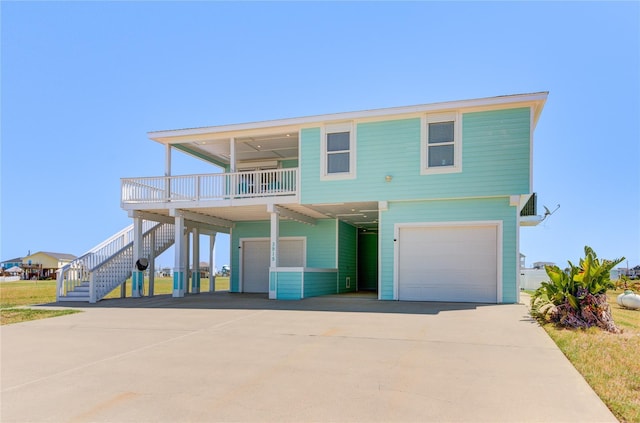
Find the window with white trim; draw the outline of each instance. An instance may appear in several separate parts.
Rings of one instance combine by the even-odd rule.
[[[457,113],[443,113],[439,114],[426,115],[422,120],[421,141],[421,174],[436,173],[461,172],[461,151],[459,119]]]
[[[322,179],[346,179],[355,177],[355,132],[351,123],[326,125],[322,129],[321,176]]]

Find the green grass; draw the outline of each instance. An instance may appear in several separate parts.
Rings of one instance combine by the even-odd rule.
[[[13,282],[4,282],[0,283],[0,308],[9,308],[19,306],[50,303],[55,302],[56,298],[56,281],[17,281]]]
[[[3,325],[75,313],[80,311],[74,310],[53,310],[31,309],[24,306],[53,303],[56,301],[56,281],[18,281],[0,283],[0,324]],[[171,294],[173,289],[173,283],[171,278],[155,278],[155,295]],[[216,290],[229,290],[229,277],[216,277]],[[207,292],[209,288],[209,280],[204,278],[201,282],[201,292]],[[105,298],[120,298],[120,287],[108,294]],[[129,280],[127,284],[126,298],[131,296],[131,285]],[[145,282],[145,293],[149,293],[148,278]]]
[[[607,294],[616,326],[624,330],[622,334],[611,334],[596,328],[585,330],[572,330],[560,328],[552,324],[545,324],[543,327],[565,355],[619,420],[623,422],[640,422],[640,366],[638,360],[638,354],[640,350],[640,310],[631,310],[620,307],[616,302],[616,297],[623,291],[609,291]]]
[[[3,325],[18,323],[34,320],[60,316],[70,314],[79,313],[79,310],[48,310],[44,309],[40,310],[27,308],[2,308],[0,311],[0,324]]]
[[[172,294],[173,290],[173,281],[171,277],[164,277],[160,278],[155,278],[154,287],[154,295]],[[229,290],[229,277],[221,277],[217,276],[215,280],[216,286],[216,291],[222,291]],[[121,288],[119,287],[108,294],[105,299],[121,298]],[[208,279],[201,279],[201,292],[208,292],[210,283]],[[126,297],[131,297],[131,280],[129,279],[126,283]],[[148,278],[145,278],[144,291],[146,296],[149,292],[149,283]]]

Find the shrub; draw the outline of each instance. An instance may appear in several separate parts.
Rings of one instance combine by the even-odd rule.
[[[563,326],[575,328],[585,328],[596,326],[613,333],[620,333],[611,316],[611,311],[607,302],[606,291],[615,287],[614,283],[610,279],[610,271],[618,264],[623,261],[625,257],[614,260],[599,259],[592,248],[585,246],[585,257],[579,261],[579,266],[575,265],[569,261],[569,268],[562,270],[556,266],[544,266],[550,280],[541,284],[531,297],[531,305],[532,315],[537,318],[556,323]]]

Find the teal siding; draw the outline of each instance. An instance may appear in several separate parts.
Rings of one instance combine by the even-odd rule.
[[[336,221],[332,219],[320,220],[313,226],[286,220],[280,221],[280,237],[306,236],[306,267],[325,268],[336,268]],[[239,272],[236,270],[240,268],[239,257],[240,238],[270,238],[270,221],[258,221],[256,222],[237,222],[231,233],[231,264],[232,272],[230,282],[230,292],[239,292]]]
[[[357,124],[356,157],[356,179],[321,181],[320,176],[320,128],[313,128],[301,130],[301,203],[428,199],[508,195],[529,193],[530,163],[530,108],[520,108],[495,111],[462,114],[462,173],[420,175],[420,128],[421,122],[419,118]],[[385,182],[386,174],[393,177],[392,182]]]
[[[281,162],[280,160],[281,168],[295,168],[299,166],[299,161],[297,160],[282,160]]]
[[[304,276],[304,298],[324,295],[335,294],[337,285],[337,274],[334,272],[306,272]]]
[[[432,222],[477,221],[498,220],[503,222],[503,234],[502,243],[503,253],[502,262],[503,302],[508,303],[516,302],[517,296],[517,262],[518,264],[517,237],[518,225],[515,207],[509,206],[509,197],[499,198],[435,201],[399,202],[389,203],[389,210],[382,213],[382,219],[379,230],[382,260],[380,264],[381,282],[381,290],[379,294],[381,299],[393,299],[394,290],[393,279],[394,257],[394,224],[399,223]]]
[[[357,287],[357,262],[356,258],[357,250],[357,228],[343,222],[339,222],[338,231],[338,247],[339,251],[338,258],[338,283],[339,293],[346,292],[355,292]],[[346,277],[350,278],[350,285],[347,289],[346,282]]]
[[[277,272],[277,286],[276,291],[278,300],[299,300],[302,296],[302,280],[303,276],[302,272]]]

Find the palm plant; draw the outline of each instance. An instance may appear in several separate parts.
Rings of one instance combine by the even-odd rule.
[[[610,311],[606,298],[606,290],[614,288],[614,284],[610,279],[610,271],[618,264],[623,261],[624,257],[615,260],[599,259],[592,247],[584,246],[585,257],[580,259],[578,267],[569,261],[569,266],[566,270],[562,270],[556,266],[544,266],[550,282],[543,282],[531,297],[532,316],[572,327],[585,327],[597,326],[612,332],[619,332],[612,319]]]

